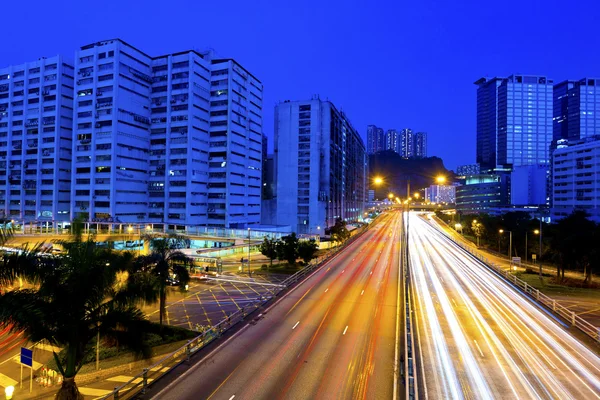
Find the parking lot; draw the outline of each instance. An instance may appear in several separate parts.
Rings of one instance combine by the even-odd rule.
[[[278,277],[270,276],[268,280],[263,276],[255,276],[251,279],[232,275],[221,275],[220,277],[204,279],[194,279],[190,282],[188,290],[184,293],[175,287],[169,287],[166,310],[166,318],[165,323],[190,329],[196,329],[202,326],[213,326],[235,312],[256,302],[260,299],[272,296],[278,288],[278,283],[286,276]],[[159,322],[159,313],[157,305],[146,306],[143,310],[151,321]]]

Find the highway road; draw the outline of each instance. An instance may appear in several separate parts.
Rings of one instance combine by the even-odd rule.
[[[438,399],[459,399],[466,398],[489,399],[529,398],[534,399],[600,399],[600,358],[567,331],[567,327],[516,291],[508,284],[449,240],[426,220],[412,212],[409,219],[409,247],[411,282],[414,298],[418,346],[421,398]]]
[[[367,232],[272,307],[264,312],[258,321],[251,321],[226,343],[161,390],[151,389],[149,397],[162,400],[209,399],[364,399],[392,399],[395,391],[400,393],[404,390],[394,386],[394,363],[397,343],[398,317],[399,261],[401,218],[398,212],[381,216]]]

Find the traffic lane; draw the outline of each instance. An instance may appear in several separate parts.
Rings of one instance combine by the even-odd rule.
[[[186,399],[196,399],[198,395],[229,399],[240,386],[259,372],[274,373],[273,369],[263,367],[277,352],[279,346],[296,346],[294,350],[306,340],[308,335],[318,328],[321,318],[316,321],[305,321],[303,324],[286,314],[299,304],[303,307],[302,297],[306,297],[307,293],[320,291],[324,293],[336,279],[350,279],[350,274],[346,274],[342,266],[347,265],[352,268],[351,260],[364,251],[363,245],[379,231],[373,227],[354,243],[303,283],[295,288],[289,295],[279,300],[277,307],[273,307],[258,324],[244,327],[245,331],[229,344],[214,354],[200,367],[164,392],[159,393],[161,398]],[[290,340],[290,336],[300,327],[302,337]],[[248,370],[251,376],[241,377],[234,372]],[[297,356],[298,352],[288,350],[287,354]],[[313,324],[312,330],[306,329],[308,324]],[[379,224],[385,223],[386,218],[381,218]],[[226,384],[226,390],[217,390]]]
[[[360,281],[370,276],[368,266],[374,264],[374,259],[381,238],[386,230],[376,229],[375,234],[367,243],[375,246],[363,246],[355,257],[351,258],[351,266],[343,258],[336,262],[346,266],[335,269],[333,265],[330,270],[338,276],[334,281],[315,286],[306,291],[288,314],[288,323],[294,331],[286,342],[274,349],[266,363],[260,363],[262,369],[254,374],[252,368],[241,369],[227,383],[227,388],[235,392],[243,391],[244,398],[283,398],[287,395],[293,398],[299,395],[303,398],[314,397],[311,393],[323,377],[318,371],[324,360],[330,358],[327,352],[340,337],[346,335],[344,322],[352,308],[339,306],[350,302],[349,295],[356,297],[360,295]],[[309,371],[310,381],[298,387],[294,384],[297,375],[305,371]],[[327,344],[324,351],[316,351],[315,346],[324,342]],[[253,366],[259,362],[247,361]],[[318,358],[313,357],[318,353]],[[386,229],[387,225],[381,229]]]
[[[324,335],[319,338],[309,357],[323,360],[320,368],[311,367],[303,368],[290,392],[311,387],[310,398],[392,398],[395,332],[399,241],[397,234],[398,219],[394,223],[380,240],[382,247],[372,249],[369,255],[374,266],[367,268],[364,279],[356,290],[354,297],[347,296],[342,307],[350,313],[339,312],[330,321]],[[385,311],[389,315],[389,319],[381,319]],[[314,380],[315,375],[320,378]]]
[[[559,325],[527,300],[518,294],[486,268],[474,260],[436,231],[425,229],[422,241],[429,242],[431,250],[428,254],[439,267],[434,274],[439,276],[445,291],[451,293],[457,316],[461,316],[460,308],[468,310],[460,322],[467,337],[472,338],[471,351],[482,356],[477,361],[495,398],[511,393],[516,397],[532,397],[543,396],[549,393],[560,398],[597,396],[597,391],[588,387],[598,385],[597,377],[590,376],[590,371],[598,373],[597,357],[590,352]],[[583,360],[574,361],[573,355],[564,351],[574,348],[585,353]],[[588,377],[581,380],[580,376]]]

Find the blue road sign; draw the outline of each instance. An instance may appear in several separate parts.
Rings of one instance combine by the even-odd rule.
[[[32,367],[33,359],[33,351],[30,349],[26,349],[28,348],[21,347],[20,360],[21,364],[31,367]]]

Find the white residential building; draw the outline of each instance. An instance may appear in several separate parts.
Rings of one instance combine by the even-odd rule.
[[[361,219],[366,200],[367,158],[364,143],[344,113],[337,110],[331,102],[315,98],[307,101],[286,101],[278,104],[275,109],[275,144],[277,225],[291,225],[292,231],[300,233],[323,234],[326,228],[332,226],[337,218],[349,221]]]
[[[571,140],[566,144],[559,145],[552,155],[552,194],[553,198],[551,215],[553,220],[565,217],[576,210],[582,210],[587,212],[592,220],[600,223],[600,136],[598,135],[579,140]]]
[[[41,58],[37,61],[0,69],[0,217],[22,221],[36,221],[49,225],[70,220],[69,207],[69,193],[71,177],[71,160],[73,104],[73,67],[64,61],[62,57]]]
[[[75,120],[73,124],[76,139],[73,144],[72,215],[87,217],[92,221],[111,222],[135,222],[177,225],[202,225],[237,228],[260,223],[262,132],[262,83],[232,59],[219,59],[211,52],[202,53],[190,51],[152,57],[117,38],[84,46],[76,54]]]

